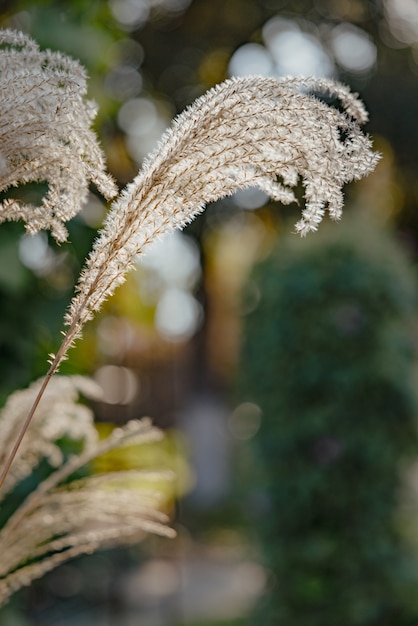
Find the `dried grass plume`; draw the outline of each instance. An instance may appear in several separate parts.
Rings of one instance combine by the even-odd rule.
[[[24,203],[17,199],[9,198],[0,203],[0,222],[7,220],[25,220],[29,233],[48,228],[59,242],[66,240],[67,232],[64,224],[78,213],[86,199],[90,182],[94,183],[102,194],[109,199],[116,195],[117,189],[112,179],[105,171],[104,156],[91,126],[97,112],[95,104],[85,98],[87,89],[86,72],[78,62],[58,52],[41,51],[36,43],[28,36],[14,30],[0,30],[0,192],[29,182],[46,182],[48,187],[40,206]]]
[[[295,231],[303,235],[316,230],[326,211],[337,221],[342,215],[344,184],[363,177],[373,170],[379,157],[372,149],[370,138],[362,133],[361,126],[368,118],[362,102],[344,86],[335,82],[318,79],[282,79],[251,77],[231,79],[216,87],[200,98],[176,119],[155,150],[148,158],[137,176],[112,204],[103,228],[88,259],[77,286],[78,294],[72,301],[66,320],[70,328],[67,340],[72,342],[84,324],[123,281],[138,255],[143,254],[150,243],[173,229],[182,228],[204,209],[206,204],[232,194],[239,189],[255,186],[266,192],[272,199],[288,204],[296,201],[294,187],[301,181],[305,189],[305,206]],[[330,97],[337,101],[342,110],[324,102],[318,96]]]
[[[161,439],[162,433],[151,425],[150,420],[133,421],[114,431],[107,439],[99,440],[93,421],[92,412],[85,406],[77,402],[79,394],[97,395],[97,389],[93,382],[79,377],[57,377],[51,381],[34,423],[20,449],[16,460],[0,493],[0,516],[3,505],[10,506],[9,494],[42,463],[47,462],[51,469],[49,476],[19,505],[0,530],[0,606],[13,593],[68,559],[100,548],[141,540],[147,532],[173,537],[174,531],[167,526],[168,518],[161,510],[161,495],[154,486],[156,480],[165,482],[171,478],[165,473],[129,470],[93,475],[78,479],[73,476],[94,459],[110,450],[133,444],[137,445]],[[28,389],[12,393],[0,415],[0,456],[6,453],[11,440],[38,391],[40,384],[39,380]],[[66,458],[59,443],[64,436],[79,445],[81,451]]]

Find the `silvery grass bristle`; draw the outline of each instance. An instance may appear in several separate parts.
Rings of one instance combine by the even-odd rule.
[[[0,508],[9,493],[36,470],[42,460],[49,462],[51,471],[14,511],[0,531],[0,605],[7,601],[11,594],[62,563],[81,554],[90,553],[100,548],[140,541],[147,532],[172,537],[176,534],[167,524],[169,518],[161,511],[162,499],[156,485],[172,480],[166,472],[131,470],[94,474],[78,480],[74,478],[75,472],[106,452],[128,445],[140,445],[161,439],[162,433],[147,419],[132,421],[122,428],[115,429],[109,437],[100,440],[95,429],[91,410],[78,402],[79,393],[96,400],[100,393],[93,381],[79,377],[55,376],[47,390],[35,421],[17,454],[17,458],[8,475],[0,495]],[[27,389],[12,393],[0,414],[0,458],[5,455],[41,384],[38,380]],[[83,451],[66,459],[58,442],[64,437],[78,442]]]
[[[266,78],[254,76],[243,78],[232,78],[210,90],[176,118],[135,178],[112,203],[103,227],[84,266],[65,320],[67,330],[57,354],[51,356],[51,365],[37,399],[24,424],[0,478],[0,486],[46,386],[85,324],[124,280],[137,257],[145,252],[149,244],[168,232],[185,226],[209,203],[232,194],[239,189],[255,186],[266,192],[272,199],[288,204],[296,201],[294,189],[300,180],[305,190],[305,202],[301,218],[296,225],[296,231],[302,235],[316,230],[326,211],[335,221],[341,218],[343,203],[343,185],[369,174],[374,168],[380,156],[373,151],[369,137],[360,128],[367,120],[367,114],[359,97],[339,82],[312,78]],[[338,101],[338,108],[320,99],[320,95]]]

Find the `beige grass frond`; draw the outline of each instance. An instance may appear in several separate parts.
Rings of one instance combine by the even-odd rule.
[[[182,228],[200,212],[206,204],[250,186],[258,186],[274,199],[287,204],[296,200],[293,189],[300,180],[304,186],[306,204],[295,230],[303,235],[317,227],[327,209],[333,220],[341,217],[343,201],[342,188],[345,183],[360,178],[373,170],[378,158],[371,148],[371,140],[361,132],[360,124],[367,120],[367,114],[357,96],[338,83],[319,79],[282,79],[252,77],[231,79],[216,87],[200,98],[175,120],[132,183],[125,189],[114,203],[83,271],[78,286],[78,295],[73,299],[66,322],[73,327],[75,336],[82,326],[124,280],[136,257],[144,252],[149,244],[162,235],[176,228]],[[336,97],[343,111],[317,98],[318,94]]]
[[[58,52],[42,51],[30,37],[14,30],[0,30],[0,192],[29,182],[47,182],[48,188],[40,206],[25,203],[17,199],[9,198],[0,203],[0,223],[7,220],[24,220],[29,233],[49,228],[57,241],[64,241],[68,235],[64,224],[78,213],[86,199],[90,182],[94,183],[102,194],[109,199],[116,195],[117,189],[112,179],[105,171],[104,156],[91,126],[97,111],[94,103],[86,99],[87,86],[85,70],[78,62]]]
[[[164,503],[156,485],[173,480],[170,473],[162,471],[127,470],[75,478],[76,472],[104,453],[125,445],[140,444],[161,439],[162,433],[147,419],[129,422],[125,427],[115,429],[109,437],[99,441],[93,424],[91,411],[77,402],[79,391],[96,394],[95,385],[86,379],[57,376],[51,381],[36,419],[18,453],[18,458],[5,483],[0,509],[18,483],[36,470],[42,460],[52,466],[50,475],[39,483],[38,487],[22,502],[0,530],[0,605],[15,591],[69,558],[104,547],[141,540],[147,532],[172,537],[175,533],[167,524],[168,516],[160,510]],[[5,439],[0,438],[0,452],[5,450],[14,431],[14,424],[20,424],[22,414],[38,392],[39,382],[26,390],[13,393],[0,415],[0,433],[5,433]],[[79,443],[83,451],[66,459],[58,443],[63,436]]]

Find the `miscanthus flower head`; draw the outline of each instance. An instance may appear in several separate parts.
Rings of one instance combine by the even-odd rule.
[[[65,241],[67,234],[64,224],[78,212],[86,199],[90,182],[94,183],[102,194],[110,200],[116,193],[116,186],[105,170],[104,156],[91,126],[97,112],[94,103],[86,99],[86,72],[78,62],[58,52],[41,51],[36,43],[25,34],[11,30],[0,30],[0,191],[31,182],[47,182],[47,190],[40,205],[26,204],[20,200],[9,198],[0,203],[0,221],[21,219],[25,221],[29,232],[35,232],[41,229],[50,229],[57,241]]]
[[[11,594],[65,561],[83,553],[90,553],[99,548],[140,540],[148,532],[173,537],[174,531],[167,526],[168,517],[161,511],[162,500],[155,481],[164,482],[172,479],[164,472],[147,472],[136,469],[89,475],[83,478],[74,478],[77,472],[97,457],[113,449],[132,444],[138,445],[159,439],[163,436],[147,419],[129,422],[125,427],[116,429],[108,438],[99,441],[90,409],[78,402],[79,393],[97,398],[98,389],[92,381],[79,377],[57,377],[51,381],[33,425],[19,450],[16,461],[10,472],[0,493],[0,520],[3,507],[9,510],[14,503],[15,509],[0,531],[0,606]],[[37,393],[40,384],[40,380],[27,389],[13,393],[0,413],[0,457],[5,455],[20,423]],[[42,461],[44,473],[46,462],[51,469],[48,476],[15,508],[19,499],[7,498],[27,477],[36,472]],[[81,452],[65,457],[61,443],[64,438],[77,443]]]
[[[327,210],[333,219],[339,219],[342,213],[344,184],[360,178],[373,170],[379,157],[372,150],[370,139],[361,131],[361,124],[367,121],[367,114],[361,101],[344,86],[336,82],[318,79],[268,78],[251,77],[230,79],[206,93],[175,119],[156,149],[148,158],[139,173],[114,202],[79,281],[78,294],[73,300],[67,318],[68,324],[80,328],[124,279],[137,256],[143,254],[149,244],[162,235],[176,228],[182,228],[204,209],[206,204],[232,194],[239,189],[256,185],[273,199],[286,204],[296,201],[294,188],[300,181],[305,188],[305,205],[295,230],[303,235],[316,229]],[[338,107],[327,103],[321,96],[337,101]]]

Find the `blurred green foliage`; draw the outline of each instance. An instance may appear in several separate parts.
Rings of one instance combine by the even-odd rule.
[[[83,261],[91,246],[95,231],[76,219],[70,225],[70,233],[71,245],[57,246],[54,242],[48,241],[49,251],[54,258],[47,272],[35,272],[23,263],[20,250],[24,229],[21,224],[3,224],[0,229],[0,304],[1,308],[0,341],[0,405],[4,402],[8,394],[45,374],[48,353],[55,350],[59,343],[63,316]],[[83,364],[77,363],[77,373],[85,373],[91,371],[91,364],[87,362]],[[75,373],[70,363],[62,368],[62,372]]]
[[[418,454],[417,429],[418,404],[413,385],[414,356],[411,317],[416,311],[416,289],[410,267],[391,238],[357,219],[352,229],[345,224],[304,241],[279,242],[273,254],[258,267],[253,280],[259,291],[259,303],[246,320],[239,386],[240,398],[258,404],[263,412],[260,429],[252,443],[253,463],[250,493],[245,494],[251,522],[256,530],[271,579],[266,594],[252,622],[266,626],[330,626],[338,623],[347,626],[407,625],[417,624],[418,608],[409,605],[406,596],[416,582],[418,564],[409,559],[394,521],[402,463]]]

